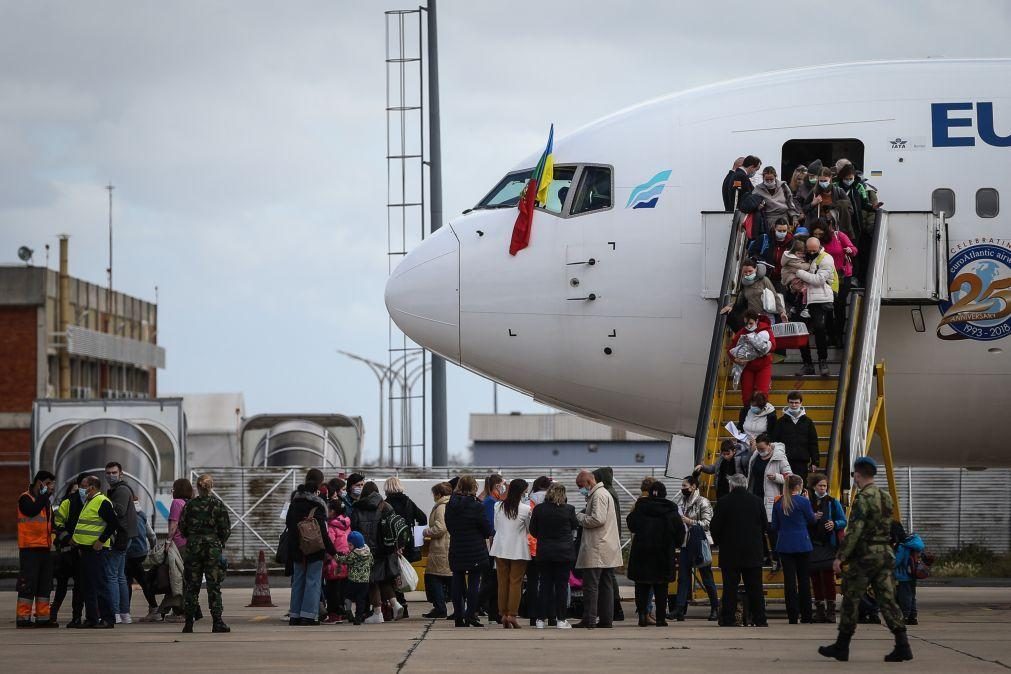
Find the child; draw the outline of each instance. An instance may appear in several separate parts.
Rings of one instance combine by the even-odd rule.
[[[368,598],[368,590],[373,564],[373,556],[361,533],[357,531],[353,531],[348,534],[347,539],[350,549],[349,553],[339,553],[336,557],[336,561],[347,565],[348,574],[345,586],[345,597],[353,601],[355,605],[355,613],[352,619],[353,624],[359,625],[371,614]]]
[[[894,522],[891,534],[893,546],[895,547],[895,565],[896,597],[906,625],[918,625],[916,600],[917,559],[925,548],[923,541],[917,533],[907,534],[901,524]]]
[[[347,565],[339,562],[333,556],[328,556],[324,564],[323,572],[327,604],[327,615],[323,622],[325,624],[341,624],[344,620],[344,588],[348,574]],[[328,505],[328,514],[327,531],[336,551],[341,554],[347,554],[350,550],[348,542],[348,536],[350,532],[350,519],[343,514],[344,507],[342,501],[330,501]]]
[[[810,314],[807,308],[807,295],[806,284],[797,277],[797,271],[802,269],[809,271],[805,257],[806,251],[806,240],[795,238],[790,250],[784,252],[781,258],[781,282],[794,298],[793,304],[794,308],[801,308],[799,314],[801,318],[809,318]]]

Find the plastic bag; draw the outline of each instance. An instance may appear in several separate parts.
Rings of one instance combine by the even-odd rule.
[[[418,584],[419,580],[417,572],[411,564],[402,554],[398,554],[399,573],[397,589],[403,592],[407,592],[414,591]]]

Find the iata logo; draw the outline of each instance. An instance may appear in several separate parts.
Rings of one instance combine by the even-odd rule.
[[[890,140],[891,149],[906,149],[907,140],[898,137],[893,140]]]
[[[1011,241],[992,238],[981,238],[954,248],[949,262],[950,294],[951,301],[939,303],[942,318],[938,326],[937,335],[940,339],[949,340],[973,339],[979,341],[992,341],[1011,335]]]

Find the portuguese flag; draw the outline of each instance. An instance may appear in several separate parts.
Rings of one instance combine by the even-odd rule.
[[[549,132],[547,144],[520,198],[518,205],[518,213],[512,234],[509,253],[514,256],[529,245],[533,216],[536,205],[545,206],[548,196],[548,189],[552,181],[554,164],[553,151],[553,123]]]

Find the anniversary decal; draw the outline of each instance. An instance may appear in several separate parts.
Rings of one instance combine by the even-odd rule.
[[[1011,240],[995,238],[970,239],[955,246],[949,251],[950,302],[940,302],[942,317],[937,330],[937,337],[944,340],[964,340],[990,341],[1003,338],[1011,334]]]

